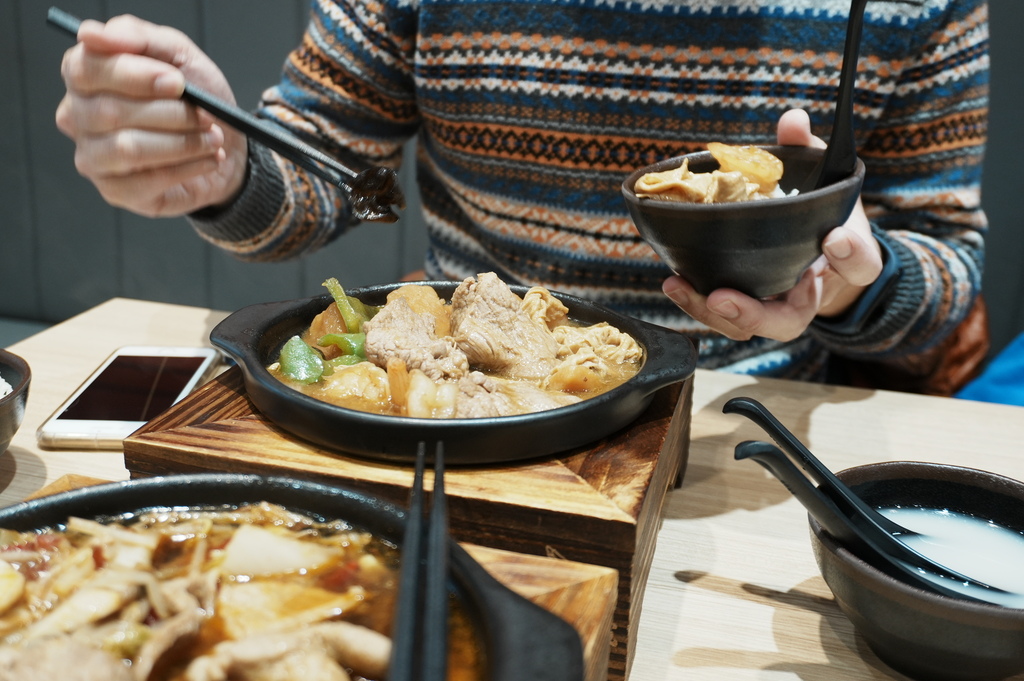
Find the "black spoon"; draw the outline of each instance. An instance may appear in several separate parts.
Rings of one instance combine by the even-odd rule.
[[[393,207],[405,208],[405,200],[393,169],[381,167],[373,167],[359,171],[350,168],[295,137],[279,126],[219,99],[190,83],[186,82],[182,98],[210,112],[223,122],[280,154],[315,175],[346,192],[354,214],[361,220],[385,222],[396,222],[398,217]],[[81,21],[76,17],[56,7],[50,7],[47,17],[48,23],[76,37]]]
[[[1007,593],[1002,590],[971,578],[938,563],[916,551],[898,538],[917,534],[886,517],[867,504],[825,466],[787,429],[760,403],[749,397],[737,397],[729,400],[723,407],[723,413],[738,413],[752,420],[768,433],[787,453],[796,458],[800,465],[815,484],[818,494],[826,496],[848,522],[861,536],[861,540],[869,542],[884,552],[890,560],[898,560],[910,565],[914,569],[927,571],[954,580],[972,584],[995,593]],[[961,592],[957,592],[958,597],[965,597]]]
[[[852,175],[856,166],[857,159],[853,131],[853,97],[863,24],[864,11],[868,0],[852,0],[848,23],[837,98],[835,106],[831,136],[823,157],[806,181],[806,189],[816,189],[836,182]]]
[[[891,576],[928,591],[951,597],[989,603],[997,602],[944,585],[941,580],[933,580],[925,577],[922,571],[926,570],[940,577],[977,586],[996,594],[1008,593],[968,578],[958,577],[958,573],[933,563],[923,566],[906,558],[908,550],[915,557],[919,555],[887,532],[872,530],[869,526],[855,522],[852,516],[840,509],[835,500],[813,484],[779,448],[770,443],[758,441],[745,441],[735,447],[735,460],[752,459],[774,475],[795,496],[822,528],[859,557]]]

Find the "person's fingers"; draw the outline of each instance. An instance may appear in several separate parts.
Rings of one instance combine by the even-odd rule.
[[[79,44],[67,52],[61,69],[69,89],[81,92],[109,91],[136,98],[162,97],[175,98],[181,95],[186,79],[233,104],[233,95],[218,68],[186,34],[174,28],[157,25],[126,15],[114,18],[104,24],[93,21],[83,22],[78,34]]]
[[[68,91],[56,110],[57,127],[76,143],[75,164],[80,173],[92,182],[109,203],[147,216],[178,215],[211,205],[220,205],[234,197],[244,182],[247,151],[245,136],[223,127],[209,114],[181,100],[186,79],[232,105],[235,99],[223,74],[189,37],[176,29],[155,25],[131,16],[121,16],[104,23],[85,20],[78,31],[78,43],[66,52],[60,69]]]
[[[205,198],[211,194],[216,183],[208,177],[218,170],[224,159],[219,156],[207,157],[175,165],[161,167],[119,176],[110,176],[94,183],[106,202],[116,207],[126,208],[146,217],[156,217],[177,215],[194,210],[195,205],[209,205],[210,201]]]
[[[112,18],[105,22],[89,19],[85,19],[81,22],[77,37],[78,41],[91,50],[110,53],[128,52],[138,54],[143,54],[149,41],[144,37],[145,33],[156,27],[151,23],[130,15],[123,15]]]
[[[90,50],[109,54],[126,53],[146,56],[179,67],[193,56],[192,53],[198,49],[191,40],[181,31],[172,27],[154,24],[131,15],[123,15],[112,18],[104,23],[91,20],[82,21],[77,40]]]
[[[781,116],[777,125],[777,140],[779,145],[806,146],[821,148],[826,146],[825,142],[812,134],[809,115],[803,109],[793,109],[787,111]]]
[[[663,292],[678,306],[692,318],[719,333],[733,340],[748,340],[753,336],[735,327],[720,314],[711,311],[707,305],[707,298],[698,293],[685,279],[677,276],[671,276],[663,284]]]
[[[744,339],[757,336],[783,341],[790,341],[800,336],[817,313],[822,291],[821,278],[815,268],[808,268],[795,286],[783,295],[773,299],[761,301],[729,289],[722,289],[712,292],[707,299],[707,306],[710,312],[729,324],[734,330],[728,337],[736,339]]]
[[[100,93],[112,93],[125,97],[140,99],[162,98],[177,99],[183,92],[185,80],[180,70],[172,65],[147,56],[128,53],[107,54],[89,50],[80,44],[65,53],[61,68],[62,77],[69,91],[82,96],[88,96]]]
[[[180,100],[163,99],[151,100],[136,100],[107,95],[90,97],[66,96],[57,107],[57,127],[71,138],[80,135],[101,135],[128,128],[169,132],[199,132],[210,128],[209,119],[200,116],[197,109]]]
[[[882,262],[880,250],[874,239],[870,237],[870,242],[856,232],[845,227],[834,228],[826,237],[822,247],[831,267],[847,282],[855,286],[866,286],[871,284],[881,272]]]
[[[85,176],[99,178],[115,175],[120,175],[172,165],[176,165],[216,155],[224,144],[224,135],[220,126],[214,126],[209,130],[202,132],[168,134],[135,129],[121,130],[109,135],[85,136],[79,139],[75,155],[76,169]]]
[[[864,289],[876,280],[881,272],[883,266],[880,248],[876,239],[871,235],[866,236],[848,227],[841,227],[833,230],[827,235],[822,248],[829,265],[824,278],[825,290],[819,314],[826,317],[834,316],[842,313],[860,296]]]

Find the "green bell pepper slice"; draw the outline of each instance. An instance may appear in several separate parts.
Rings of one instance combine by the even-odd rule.
[[[344,354],[326,361],[326,367],[333,371],[333,367],[344,366],[349,366],[361,363],[367,361],[365,358],[352,354]]]
[[[279,359],[280,366],[282,374],[294,381],[306,384],[314,383],[320,380],[324,374],[324,361],[321,355],[296,335],[289,339],[282,348]]]
[[[357,299],[346,295],[344,290],[336,278],[330,278],[322,282],[333,298],[344,322],[348,333],[358,333],[362,331],[362,323],[369,319],[363,304]]]
[[[341,350],[343,355],[354,355],[362,359],[366,359],[365,348],[365,343],[366,337],[364,333],[353,333],[333,334],[326,334],[317,340],[317,344],[322,347],[333,345],[337,347]]]

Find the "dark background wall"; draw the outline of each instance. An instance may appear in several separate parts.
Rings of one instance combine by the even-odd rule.
[[[233,309],[249,303],[315,294],[326,276],[337,276],[346,287],[389,281],[420,267],[424,238],[413,193],[411,208],[399,224],[362,226],[310,258],[285,263],[245,265],[198,240],[184,220],[149,220],[109,207],[73,167],[73,145],[56,130],[52,116],[63,92],[58,63],[71,40],[45,24],[46,3],[35,0],[0,0],[0,195],[0,317],[57,322],[113,296],[122,296]],[[994,351],[1024,329],[1024,194],[1020,188],[1024,145],[1019,113],[1024,110],[1024,43],[1018,36],[1024,22],[1024,1],[990,0],[992,40],[992,118],[983,199],[992,224],[984,286],[992,314]],[[180,28],[194,38],[224,70],[242,107],[254,106],[262,89],[276,81],[285,54],[295,45],[305,23],[309,0],[60,0],[61,7],[81,17],[103,18],[126,12]],[[415,191],[408,163],[401,180],[404,188]]]

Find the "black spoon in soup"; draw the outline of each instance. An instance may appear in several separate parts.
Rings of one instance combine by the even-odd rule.
[[[831,534],[830,524],[844,534],[835,536],[842,541],[849,541],[881,554],[881,558],[892,565],[905,566],[899,570],[906,575],[908,569],[916,575],[915,584],[926,580],[931,586],[931,590],[962,598],[971,598],[962,592],[937,585],[922,575],[924,571],[943,578],[973,585],[994,594],[1007,594],[1003,590],[981,582],[938,563],[917,551],[900,539],[918,534],[894,522],[870,506],[841,481],[759,402],[749,397],[737,397],[729,400],[723,407],[723,412],[744,415],[765,430],[786,453],[794,458],[810,479],[803,478],[789,459],[780,460],[769,444],[745,445],[736,449],[736,458],[752,458],[775,474]],[[829,518],[829,514],[839,513],[840,518]],[[823,509],[821,519],[814,511]]]

